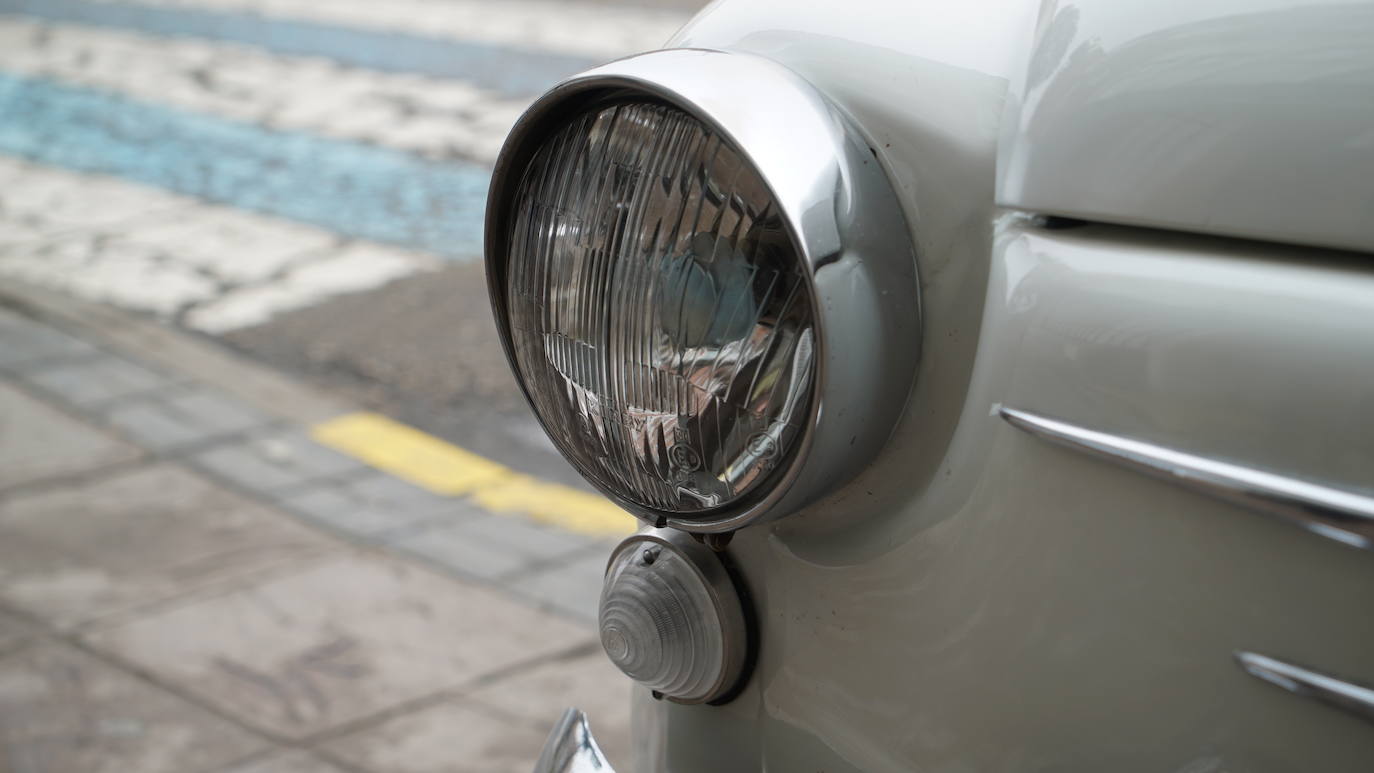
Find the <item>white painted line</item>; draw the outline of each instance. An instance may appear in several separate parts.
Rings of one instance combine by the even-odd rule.
[[[436,264],[416,253],[371,243],[358,243],[340,249],[320,251],[312,260],[304,261],[288,270],[275,281],[238,289],[190,310],[184,318],[185,324],[194,329],[217,333],[264,323],[280,312],[306,307],[337,295],[371,289]]]
[[[265,322],[281,312],[306,307],[340,294],[367,290],[436,266],[440,261],[430,255],[367,242],[353,242],[340,247],[337,237],[328,231],[268,216],[213,205],[129,182],[43,167],[0,156],[0,277],[13,277],[83,298],[167,317],[180,316],[189,327],[216,333]]]
[[[116,30],[0,17],[0,44],[6,72],[114,92],[141,101],[289,131],[303,131],[334,138],[369,142],[436,158],[466,158],[491,164],[511,126],[528,102],[499,96],[458,81],[349,68],[324,59],[276,55],[249,46],[192,39],[168,38]]]

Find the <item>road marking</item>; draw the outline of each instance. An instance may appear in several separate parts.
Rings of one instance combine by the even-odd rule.
[[[190,328],[215,333],[262,323],[281,312],[309,306],[339,294],[367,290],[436,266],[440,261],[431,255],[363,241],[341,244],[338,236],[324,229],[216,205],[131,182],[48,167],[0,156],[0,276],[15,277],[91,300],[179,319]]]
[[[135,30],[156,35],[191,37],[246,44],[287,55],[322,57],[355,67],[395,73],[412,73],[447,78],[456,78],[510,95],[531,95],[540,93],[562,78],[597,64],[601,58],[590,58],[482,42],[437,38],[403,32],[357,28],[310,21],[242,13],[85,0],[0,0],[0,11],[53,21]]]
[[[315,426],[311,433],[316,441],[443,496],[462,496],[515,474],[510,469],[380,414],[359,412],[343,415]]]
[[[517,475],[493,482],[474,491],[472,499],[487,510],[499,513],[522,513],[537,520],[577,533],[622,537],[634,532],[639,524],[633,516],[611,503],[604,497],[522,475]]]
[[[139,5],[301,19],[343,26],[406,32],[423,36],[485,41],[523,48],[577,54],[605,61],[637,52],[659,48],[691,17],[688,13],[673,9],[632,8],[624,4],[562,0],[441,0],[253,0],[143,0]]]
[[[32,78],[46,78],[68,85],[98,89],[149,103],[256,124],[268,128],[364,142],[415,152],[438,161],[464,157],[490,166],[512,124],[530,103],[528,98],[509,98],[462,81],[350,68],[320,58],[284,56],[243,45],[184,38],[170,38],[118,30],[0,16],[0,45],[5,73]]]
[[[486,193],[490,172],[480,165],[460,161],[432,162],[402,151],[299,133],[271,131],[257,126],[149,104],[85,88],[0,74],[0,113],[8,117],[0,125],[0,152],[74,170],[109,174],[180,193],[308,223],[345,235],[420,249],[451,258],[472,258],[480,254]]]
[[[599,536],[623,536],[636,530],[636,519],[603,497],[516,473],[511,469],[423,432],[379,414],[360,412],[347,414],[316,425],[311,434],[317,442],[442,496],[467,496],[487,510],[498,513],[521,513],[568,531]]]

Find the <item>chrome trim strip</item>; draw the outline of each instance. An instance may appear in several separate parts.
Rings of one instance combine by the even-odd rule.
[[[1010,424],[1028,433],[1051,442],[1105,459],[1206,494],[1286,520],[1314,533],[1356,548],[1374,549],[1374,498],[1325,486],[1166,448],[1149,443],[1100,432],[1002,405],[998,413]]]
[[[1354,714],[1374,722],[1374,689],[1354,684],[1255,653],[1239,651],[1235,653],[1236,661],[1249,674],[1294,694],[1312,699]]]

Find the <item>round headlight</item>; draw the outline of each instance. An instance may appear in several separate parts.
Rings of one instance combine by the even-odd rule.
[[[538,412],[583,474],[638,505],[665,513],[690,514],[729,506],[757,489],[793,452],[807,420],[814,370],[814,317],[810,284],[768,188],[727,137],[678,109],[664,104],[635,101],[599,106],[577,116],[543,142],[526,169],[514,199],[506,294],[510,333],[519,374]]]
[[[782,67],[759,57],[678,49],[622,60],[574,78],[542,97],[516,125],[498,161],[488,209],[487,258],[491,296],[504,344],[525,395],[558,448],[584,476],[621,505],[650,523],[698,531],[725,531],[802,506],[859,471],[891,434],[911,385],[919,344],[919,306],[914,257],[898,202],[871,149],[814,89]]]

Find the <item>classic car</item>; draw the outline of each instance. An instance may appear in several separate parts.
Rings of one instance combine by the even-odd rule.
[[[1374,769],[1374,559],[1374,64],[1374,3],[1321,0],[1027,0],[795,2],[717,0],[660,50],[610,63],[555,86],[515,126],[499,159],[488,202],[486,256],[491,299],[509,360],[534,412],[560,451],[594,486],[645,523],[609,557],[599,625],[608,656],[635,681],[633,760],[604,760],[581,713],[570,710],[551,737],[537,770],[729,771],[1325,771]]]

